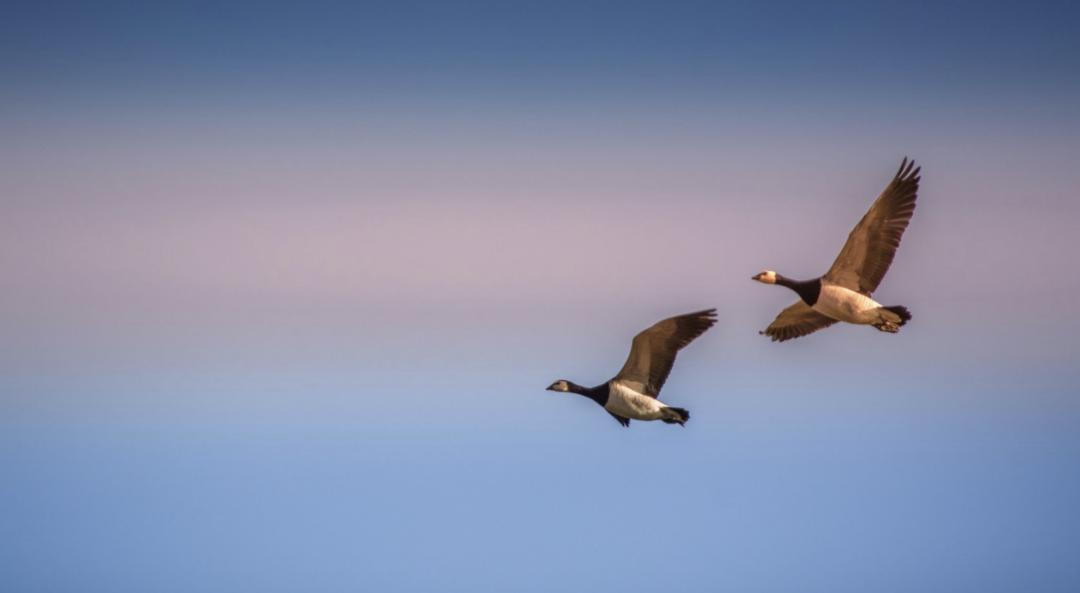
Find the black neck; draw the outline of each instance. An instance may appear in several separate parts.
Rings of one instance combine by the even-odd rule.
[[[796,281],[777,274],[776,279],[776,283],[789,288],[796,292],[805,303],[811,306],[815,304],[819,297],[821,286],[821,282],[820,278],[807,281]]]
[[[567,381],[569,392],[576,393],[592,399],[602,406],[607,403],[608,395],[608,386],[606,383],[595,387],[586,387]]]

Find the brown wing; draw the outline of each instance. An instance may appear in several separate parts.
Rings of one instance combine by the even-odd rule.
[[[815,311],[803,301],[799,300],[782,311],[772,323],[760,334],[769,336],[775,342],[780,342],[804,336],[834,324],[835,320]]]
[[[716,321],[716,309],[710,309],[663,320],[636,335],[627,360],[623,367],[615,378],[642,393],[657,397],[665,382],[673,366],[677,352],[714,325]]]
[[[847,241],[830,269],[824,277],[829,282],[870,295],[878,286],[891,264],[904,232],[914,212],[921,168],[915,167],[914,161],[908,161],[905,157],[896,175],[849,235]]]

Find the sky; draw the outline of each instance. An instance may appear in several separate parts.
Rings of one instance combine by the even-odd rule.
[[[1065,3],[487,2],[34,3],[7,7],[0,30],[0,583],[11,591],[451,591],[1062,592],[1080,590],[1080,412],[1076,237],[1080,236],[1080,9]],[[807,279],[825,272],[845,237],[907,155],[924,167],[917,210],[877,300],[909,307],[915,318],[896,336],[847,325],[779,345],[757,335],[795,295],[750,281],[763,268]],[[599,385],[621,368],[633,334],[661,318],[717,306],[718,325],[682,352],[662,398],[693,413],[685,428],[635,421],[627,431],[585,398],[543,391],[555,378]]]

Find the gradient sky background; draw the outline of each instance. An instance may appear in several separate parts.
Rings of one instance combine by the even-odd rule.
[[[415,3],[30,3],[6,7],[0,32],[0,582],[5,591],[555,591],[964,592],[1080,590],[1080,409],[1076,295],[1080,285],[1080,11],[1066,3],[577,3]],[[798,278],[820,274],[906,154],[924,166],[919,207],[878,299],[911,307],[915,320],[895,337],[858,327],[838,327],[795,342],[775,345],[757,334],[794,295],[748,279],[766,266]],[[718,325],[683,353],[663,395],[694,413],[686,428],[636,422],[626,431],[586,399],[542,391],[555,378],[602,383],[621,366],[633,334],[662,317],[710,306],[720,308]]]

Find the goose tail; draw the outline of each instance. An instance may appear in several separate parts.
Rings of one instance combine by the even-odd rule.
[[[896,315],[900,319],[895,323],[899,326],[902,326],[912,319],[912,315],[906,307],[902,306],[887,306],[881,308]]]
[[[673,407],[669,406],[663,409],[664,415],[662,419],[663,422],[671,424],[678,424],[683,427],[690,417],[689,411],[683,408]]]
[[[880,331],[891,333],[895,333],[911,319],[912,317],[907,308],[902,306],[884,306],[877,309],[878,315],[877,319],[872,325]]]

